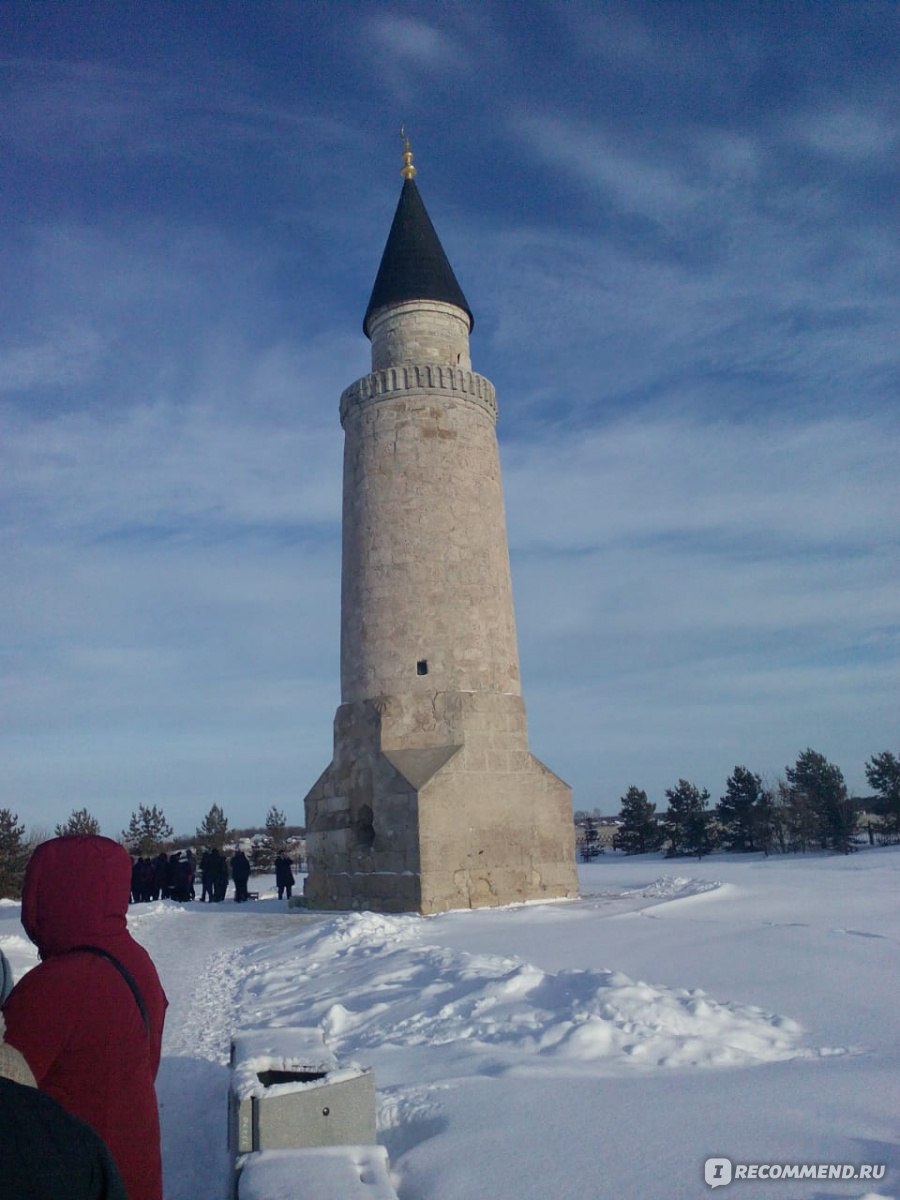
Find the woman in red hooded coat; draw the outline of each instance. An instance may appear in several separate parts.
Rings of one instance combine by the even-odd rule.
[[[167,1001],[151,958],[126,930],[131,880],[131,860],[123,847],[107,838],[86,835],[57,838],[39,845],[28,864],[23,890],[22,924],[37,947],[42,961],[19,981],[3,1006],[7,1042],[23,1053],[41,1090],[93,1128],[109,1147],[124,1182],[129,1200],[163,1200],[159,1121],[154,1082],[159,1065],[164,1018]],[[130,982],[109,957],[124,967]]]

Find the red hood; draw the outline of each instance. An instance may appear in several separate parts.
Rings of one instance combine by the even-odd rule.
[[[38,846],[27,865],[22,898],[22,925],[44,959],[83,944],[103,946],[127,933],[127,914],[131,883],[131,859],[123,847],[110,839],[91,835],[77,835],[53,839]]]

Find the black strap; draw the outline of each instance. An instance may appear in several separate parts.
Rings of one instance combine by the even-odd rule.
[[[107,951],[91,945],[78,945],[66,953],[86,952],[93,954],[106,960],[115,967],[130,988],[138,1007],[146,1030],[149,1037],[150,1031],[150,1022],[145,1003],[133,976],[121,961]]]

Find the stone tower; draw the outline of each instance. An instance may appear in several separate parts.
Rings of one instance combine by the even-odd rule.
[[[468,338],[474,320],[420,197],[407,141],[402,190],[362,328],[372,343],[372,371],[344,391],[339,409],[344,433],[341,644],[341,702],[334,721],[334,758],[306,797],[308,876],[304,890],[311,908],[425,912],[572,896],[577,892],[570,788],[530,753],[520,679],[497,441],[495,388],[471,369]]]

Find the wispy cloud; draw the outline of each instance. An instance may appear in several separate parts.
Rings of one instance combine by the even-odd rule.
[[[515,286],[493,289],[493,276],[486,280],[495,309],[494,346],[502,352],[519,343],[522,380],[515,379],[516,402],[545,413],[548,398],[537,381],[539,359],[565,404],[557,417],[668,398],[668,403],[708,409],[709,414],[782,410],[837,413],[850,396],[853,410],[880,408],[897,392],[895,329],[900,319],[893,229],[876,214],[869,222],[845,219],[855,202],[844,181],[824,171],[813,178],[786,168],[782,151],[761,132],[752,135],[714,126],[683,129],[679,144],[659,153],[655,140],[627,144],[601,120],[588,123],[519,114],[510,127],[525,149],[558,178],[558,221],[487,231],[477,254],[489,251]],[[781,146],[797,147],[792,135],[780,130]]]
[[[758,539],[773,550],[845,548],[848,553],[895,538],[893,511],[900,492],[894,469],[893,441],[899,423],[871,418],[797,419],[793,414],[769,415],[758,422],[707,421],[647,410],[638,418],[624,418],[593,430],[549,436],[540,443],[512,444],[506,448],[507,489],[516,510],[531,515],[520,545],[532,549],[544,544],[574,551],[669,538],[710,538],[717,553],[751,556]]]
[[[388,111],[397,114],[397,125],[406,121],[414,138],[422,123],[422,113],[432,109],[431,103],[423,103],[423,89],[436,90],[449,97],[453,110],[459,106],[458,92],[475,68],[479,57],[477,46],[468,42],[459,31],[447,29],[448,23],[385,9],[366,19],[360,32],[360,41],[368,68],[386,91],[389,101]]]
[[[96,329],[74,324],[46,332],[41,338],[29,344],[17,344],[7,347],[0,360],[0,392],[18,392],[47,387],[68,387],[80,385],[91,378],[106,349],[102,337]]]
[[[824,154],[847,160],[855,167],[867,163],[888,162],[896,153],[900,136],[900,121],[891,103],[887,102],[865,108],[856,104],[827,107],[798,115],[792,129],[793,136]]]
[[[370,19],[368,24],[369,34],[380,51],[386,58],[424,68],[449,68],[452,64],[456,47],[453,39],[436,24],[418,18],[385,11]]]
[[[7,102],[0,109],[0,139],[37,159],[62,161],[151,159],[158,162],[182,157],[200,160],[225,151],[233,155],[251,144],[286,153],[310,141],[323,145],[346,141],[353,131],[330,113],[306,111],[283,101],[268,101],[254,93],[252,74],[242,72],[233,64],[196,59],[191,77],[145,68],[139,70],[117,67],[94,60],[36,59],[5,59],[3,64]]]
[[[687,177],[685,165],[666,164],[661,158],[651,157],[645,148],[618,145],[608,129],[547,117],[522,116],[519,131],[546,162],[555,167],[562,167],[592,185],[627,213],[639,213],[659,220],[663,216],[675,219],[700,201],[704,194],[700,185]]]

